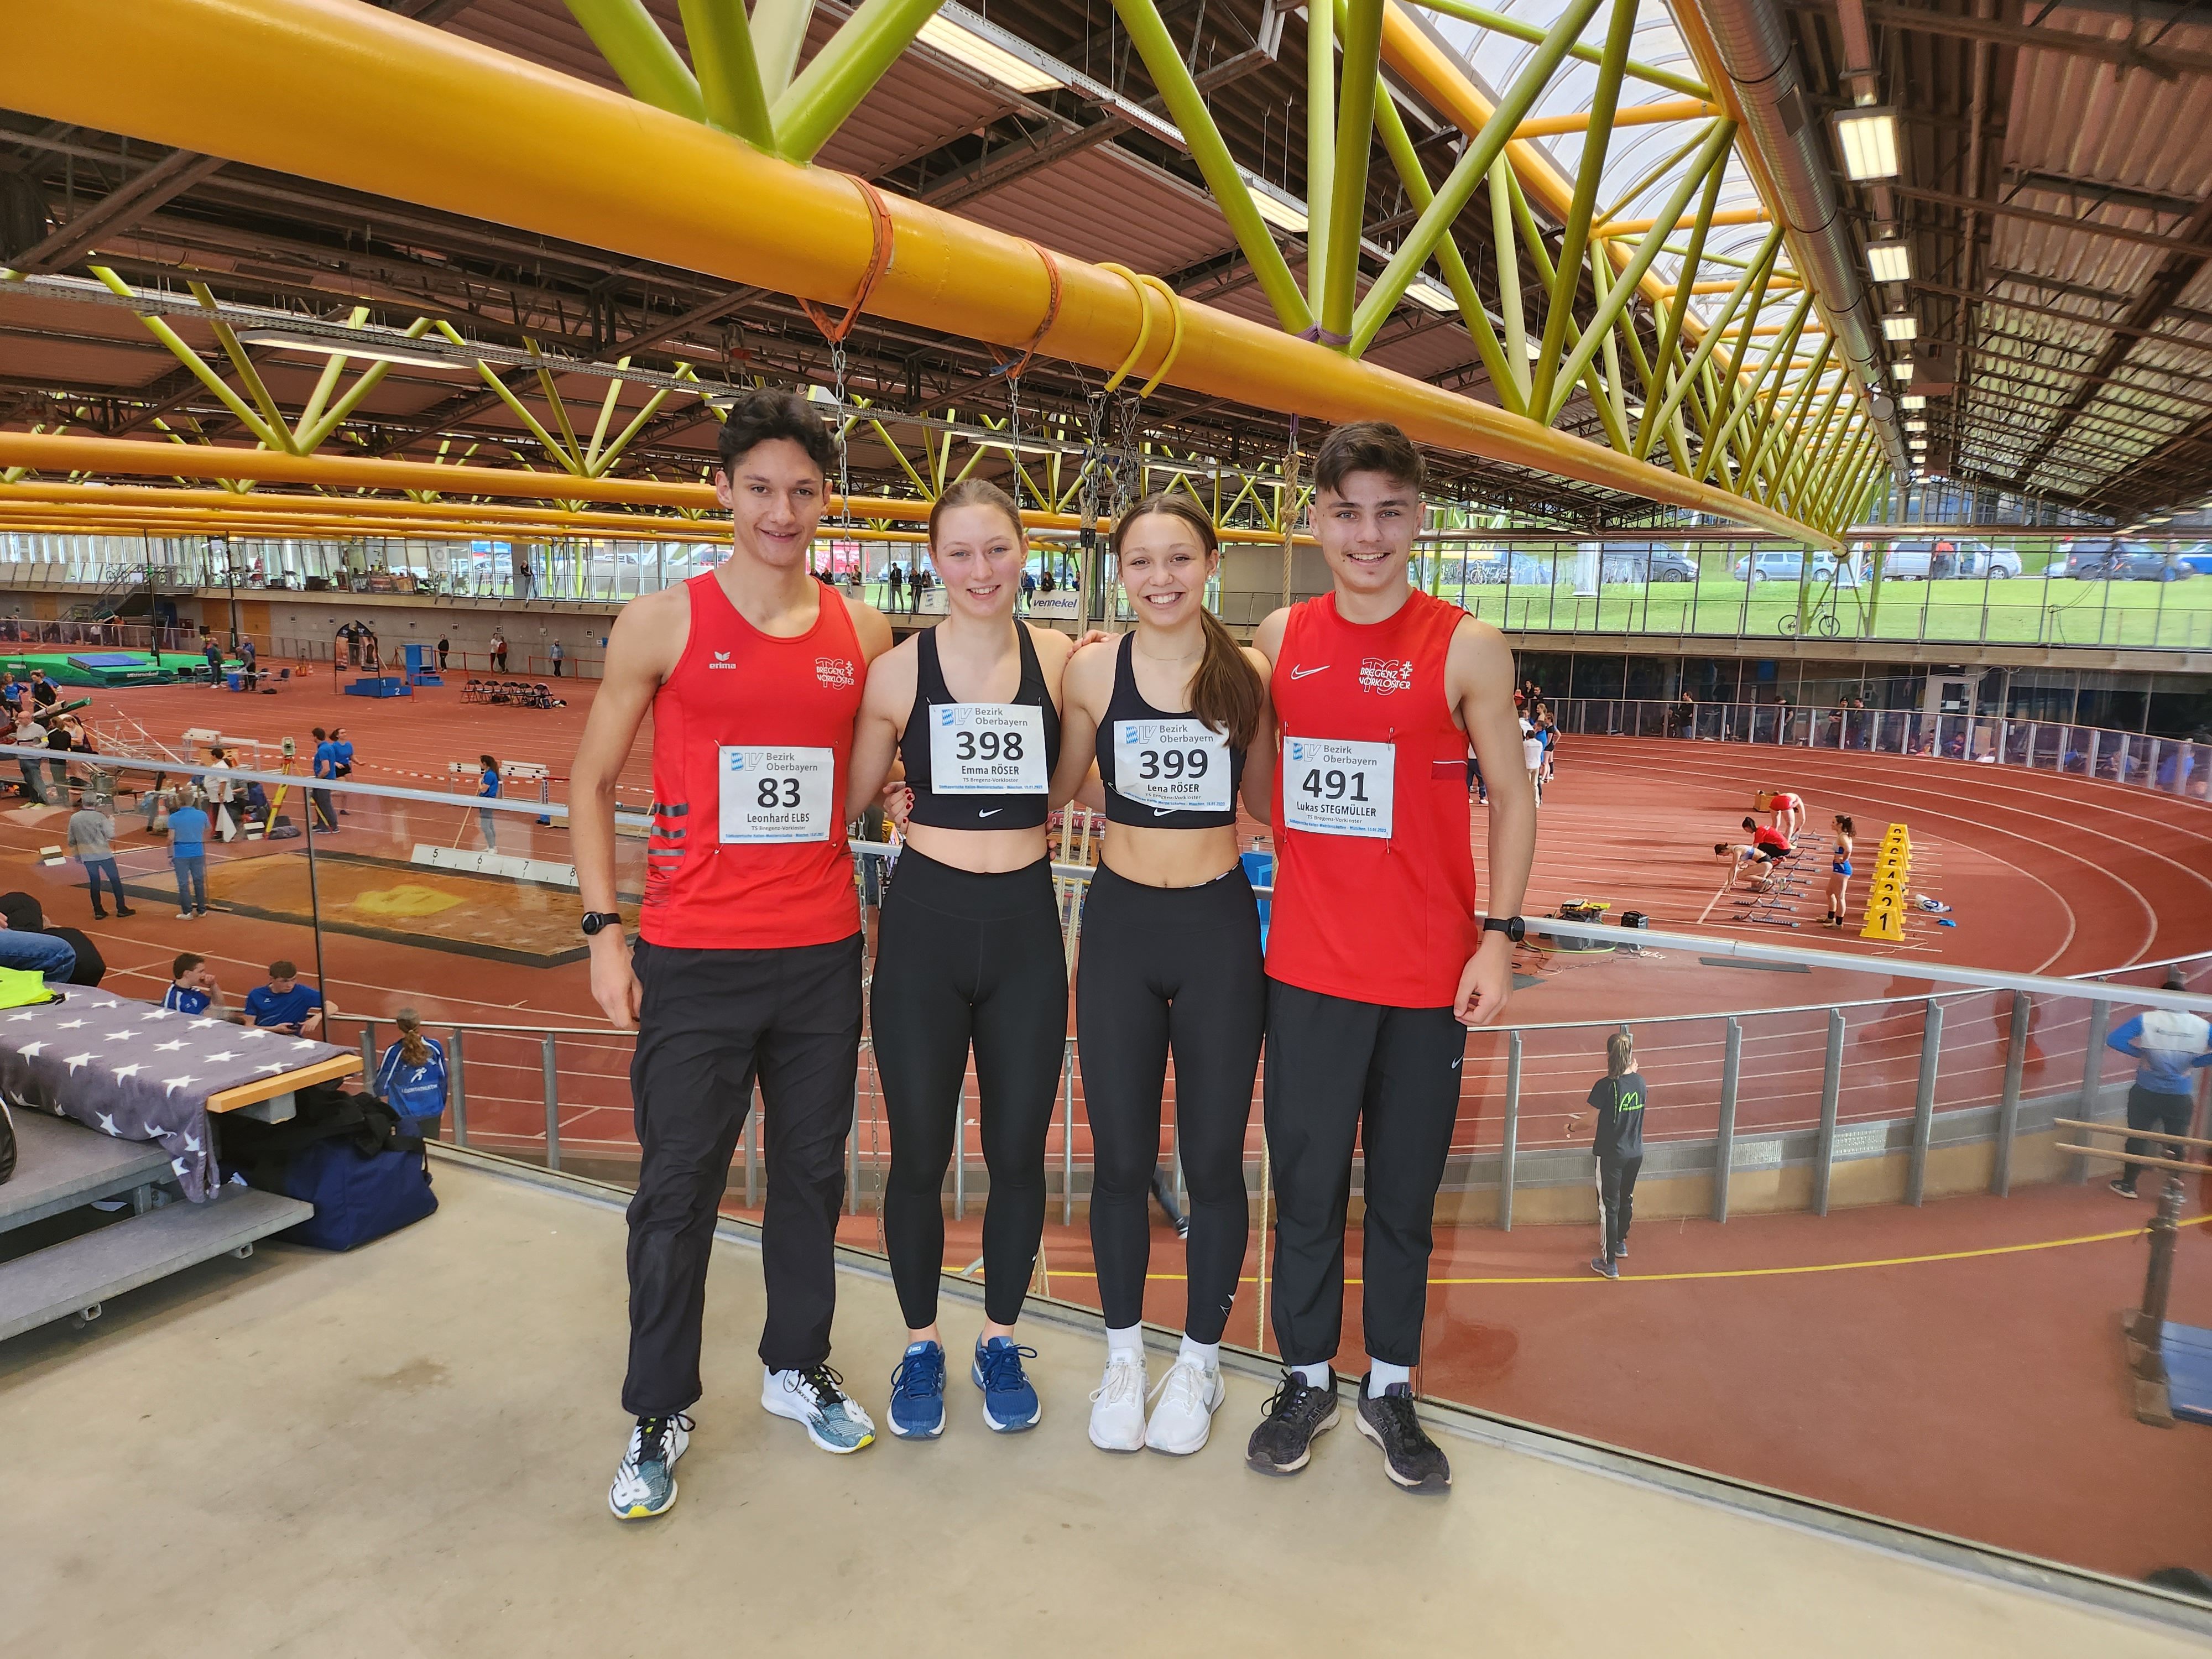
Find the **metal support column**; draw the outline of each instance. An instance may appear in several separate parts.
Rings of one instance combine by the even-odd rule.
[[[2033,1006],[2027,994],[2016,992],[2013,994],[2002,1091],[1999,1106],[1990,1190],[1995,1196],[2008,1196],[2013,1150]]]
[[[1502,1132],[1498,1224],[1501,1231],[1512,1230],[1516,1161],[1522,1061],[1522,1036],[1518,1030],[1509,1032],[1508,1070]]]
[[[1917,1207],[1923,1201],[1927,1158],[1931,1136],[1935,1089],[1937,1075],[1943,1014],[1942,1006],[1932,999],[1926,1002],[1908,1167],[1905,1203]]]
[[[378,1073],[378,1060],[375,1038],[375,1021],[363,1020],[361,1030],[360,1049],[364,1072],[364,1085],[373,1088]]]
[[[1840,1009],[1831,1008],[1829,1015],[1814,1167],[1812,1208],[1815,1215],[1825,1216],[1828,1212],[1838,1107],[1845,1020]]]
[[[467,1145],[467,1106],[465,1076],[464,1030],[456,1026],[451,1030],[448,1048],[448,1070],[454,1144],[463,1146]]]
[[[1063,1082],[1062,1155],[1062,1225],[1072,1225],[1073,1218],[1073,1186],[1074,1170],[1073,1146],[1075,1069],[1073,1042],[1069,1041],[1064,1048]]]
[[[2077,1102],[2076,1116],[2093,1121],[2098,1118],[2106,1041],[2110,1028],[2111,1002],[2100,999],[2091,1003],[2086,1043],[2082,1079]],[[2071,1158],[2064,1179],[2074,1185],[2084,1182],[2087,1176],[2087,1160],[2077,1156]]]
[[[1731,1016],[1727,1023],[1713,1176],[1712,1220],[1723,1223],[1728,1219],[1739,1083],[1742,1032],[1740,1020]]]
[[[548,1031],[542,1039],[542,1073],[545,1115],[546,1168],[556,1170],[560,1169],[557,1067],[557,1036]]]
[[[862,1091],[856,1068],[854,1099],[847,1158],[848,1173],[845,1212],[848,1215],[859,1215],[860,1157],[859,1144]]]

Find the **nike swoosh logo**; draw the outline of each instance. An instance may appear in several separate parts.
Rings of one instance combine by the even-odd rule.
[[[1455,1059],[1451,1064],[1451,1069],[1460,1069],[1463,1061],[1459,1059]]]
[[[1164,816],[1176,810],[1172,808],[1164,809],[1155,807],[1152,811],[1154,817]]]
[[[977,816],[981,817],[987,817],[992,816],[1006,809],[989,809],[988,810],[979,811]]]
[[[1291,671],[1291,678],[1294,680],[1301,679],[1318,672],[1326,671],[1331,665],[1322,665],[1312,667],[1294,666]]]

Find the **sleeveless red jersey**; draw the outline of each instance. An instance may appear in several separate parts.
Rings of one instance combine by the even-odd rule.
[[[744,619],[709,571],[685,582],[691,612],[686,650],[653,702],[653,810],[640,933],[651,945],[684,949],[769,949],[833,943],[858,933],[861,923],[842,811],[852,740],[867,669],[845,600],[823,587],[816,624],[805,635],[784,639],[764,634]]]
[[[1465,767],[1468,738],[1453,721],[1444,685],[1449,645],[1464,611],[1415,590],[1393,617],[1374,624],[1343,621],[1333,593],[1292,607],[1270,683],[1281,741],[1275,788],[1275,883],[1266,957],[1269,976],[1322,994],[1410,1009],[1449,1006],[1479,939]]]

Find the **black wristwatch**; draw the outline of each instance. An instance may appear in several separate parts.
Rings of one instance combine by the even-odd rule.
[[[619,930],[623,919],[619,913],[585,912],[580,920],[580,929],[586,937],[596,937],[603,929],[611,927]]]
[[[1526,925],[1522,917],[1516,916],[1509,918],[1489,917],[1482,922],[1482,932],[1498,932],[1504,933],[1510,940],[1516,945],[1523,941],[1526,933]]]

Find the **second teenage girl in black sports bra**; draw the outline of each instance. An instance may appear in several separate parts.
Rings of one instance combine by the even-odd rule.
[[[900,1438],[932,1438],[943,1431],[945,1358],[935,1322],[945,1240],[940,1189],[953,1150],[971,1043],[980,1096],[980,1128],[990,1184],[982,1236],[987,1322],[969,1366],[992,1430],[1030,1428],[1041,1412],[1012,1334],[1038,1253],[1045,1211],[1044,1157],[1066,1036],[1067,993],[1063,939],[1047,852],[1046,817],[1060,739],[1058,688],[1073,644],[1064,635],[1014,618],[1026,548],[1016,506],[995,485],[969,479],[945,491],[930,513],[930,552],[948,600],[945,620],[910,637],[872,664],[854,743],[848,806],[854,817],[878,798],[897,752],[911,793],[907,841],[883,904],[870,1021],[892,1148],[882,1212],[886,1249],[910,1340],[894,1382],[890,1426]]]
[[[1101,861],[1085,903],[1077,990],[1078,1049],[1095,1158],[1091,1227],[1109,1352],[1089,1426],[1093,1443],[1109,1450],[1198,1451],[1223,1394],[1217,1355],[1245,1254],[1249,1226],[1243,1156],[1267,1003],[1255,901],[1238,860],[1237,795],[1264,822],[1270,814],[1274,744],[1262,656],[1240,647],[1204,608],[1205,588],[1218,562],[1213,525],[1188,497],[1157,494],[1133,506],[1113,532],[1121,580],[1137,622],[1133,633],[1078,651],[1066,670],[1060,787],[1072,790],[1096,759],[1108,822]],[[1162,1382],[1148,1425],[1141,1322],[1150,1239],[1146,1194],[1160,1152],[1164,1076],[1172,1050],[1176,1078],[1176,1127],[1190,1197],[1186,1332],[1178,1358]]]

